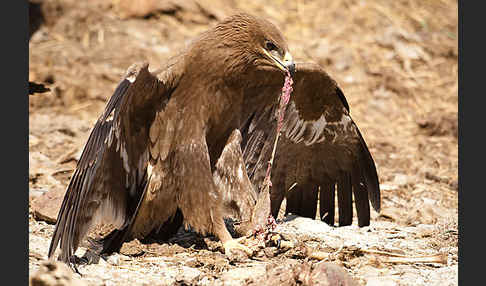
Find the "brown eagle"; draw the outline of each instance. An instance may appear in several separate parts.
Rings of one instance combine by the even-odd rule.
[[[293,74],[294,84],[290,102],[285,111],[285,121],[272,172],[271,212],[275,217],[283,199],[287,196],[287,212],[315,218],[319,186],[320,190],[320,214],[324,221],[334,224],[334,189],[337,184],[340,225],[351,224],[353,192],[360,226],[368,225],[370,217],[369,200],[377,211],[380,207],[380,193],[375,165],[363,139],[351,117],[345,97],[334,81],[316,64],[294,64],[282,33],[268,20],[241,13],[224,20],[198,37],[182,52],[169,60],[165,67],[153,73],[148,71],[148,64],[133,65],[119,84],[92,130],[68,187],[58,217],[48,254],[51,258],[60,242],[61,251],[59,259],[75,267],[74,253],[90,228],[99,222],[111,223],[117,228],[102,240],[103,252],[117,252],[125,240],[156,235],[171,235],[183,222],[201,234],[212,233],[220,239],[226,252],[236,249],[251,253],[250,249],[234,240],[226,228],[223,217],[232,216],[248,224],[239,233],[245,233],[254,226],[262,200],[260,189],[275,137],[278,101],[285,75],[289,70]]]

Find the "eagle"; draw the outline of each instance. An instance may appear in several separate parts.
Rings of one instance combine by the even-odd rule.
[[[153,236],[170,236],[183,224],[202,234],[213,234],[221,241],[225,254],[240,250],[251,256],[252,250],[231,236],[223,221],[227,216],[241,222],[237,232],[242,235],[249,233],[269,214],[277,217],[283,198],[287,199],[286,212],[314,218],[319,203],[320,218],[330,224],[334,224],[335,196],[337,192],[340,225],[351,225],[353,216],[353,193],[359,226],[370,225],[370,203],[376,211],[380,210],[380,191],[375,164],[363,138],[349,113],[349,106],[338,84],[318,65],[311,63],[294,63],[283,34],[268,20],[245,13],[239,13],[225,19],[197,37],[182,51],[168,60],[162,68],[150,72],[146,62],[132,65],[116,88],[94,126],[68,185],[57,219],[48,254],[52,258],[58,246],[61,250],[58,259],[76,268],[74,253],[91,228],[99,223],[111,223],[116,229],[101,239],[102,253],[117,252],[125,241]],[[290,72],[294,83],[290,101],[284,110],[284,119],[271,173],[271,192],[264,193],[262,186],[277,131],[277,117],[282,84]]]

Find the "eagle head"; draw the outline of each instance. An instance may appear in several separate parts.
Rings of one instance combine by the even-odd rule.
[[[197,60],[200,64],[204,60],[204,69],[206,73],[217,74],[228,81],[233,80],[240,83],[242,75],[248,75],[264,71],[279,71],[285,74],[288,72],[294,73],[295,67],[291,54],[288,50],[288,46],[282,34],[277,27],[268,20],[260,18],[244,13],[238,13],[227,18],[205,33],[200,37],[194,45],[198,52],[194,51],[191,54],[198,54]]]

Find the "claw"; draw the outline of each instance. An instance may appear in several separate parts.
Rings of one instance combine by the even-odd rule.
[[[226,255],[230,255],[231,252],[235,250],[239,250],[244,252],[245,253],[249,256],[252,256],[253,254],[253,250],[252,250],[246,246],[240,243],[239,240],[232,239],[227,241],[223,244],[223,245],[225,252]]]
[[[282,247],[281,246],[282,239],[281,236],[277,234],[278,235],[273,235],[271,238],[271,240],[276,247],[278,248]]]
[[[271,236],[270,241],[279,249],[289,249],[294,247],[294,245],[292,241],[287,240],[279,234],[275,234]]]
[[[69,260],[68,266],[70,267],[72,271],[80,275],[81,276],[83,276],[80,272],[77,266],[76,260],[76,256],[73,255]]]

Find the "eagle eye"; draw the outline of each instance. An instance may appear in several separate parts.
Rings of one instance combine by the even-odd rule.
[[[269,51],[278,51],[278,49],[276,45],[272,42],[270,41],[266,41],[265,44],[265,48]]]

